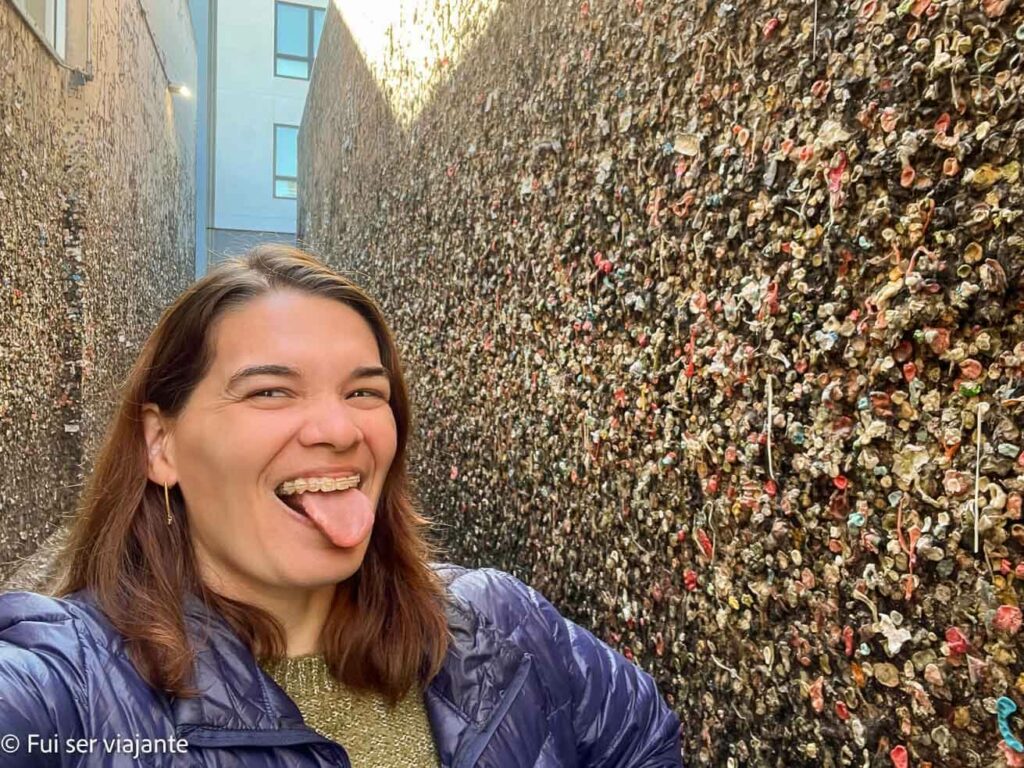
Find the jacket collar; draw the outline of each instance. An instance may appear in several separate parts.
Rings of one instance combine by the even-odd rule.
[[[171,707],[177,735],[200,747],[255,746],[281,746],[305,743],[334,744],[303,724],[300,711],[284,691],[260,668],[252,654],[223,619],[191,594],[185,600],[186,623],[197,647],[194,683],[200,694],[197,698],[172,698]],[[442,668],[429,685],[425,698],[428,717],[443,764],[456,767],[473,765],[522,686],[529,671],[530,657],[495,631],[472,606],[449,590],[446,614],[451,640]]]
[[[429,685],[426,696],[427,713],[442,762],[455,768],[474,765],[525,682],[530,666],[530,657],[523,650],[509,642],[490,626],[473,607],[450,592],[446,613],[452,639],[442,668]]]
[[[191,593],[184,598],[185,619],[190,638],[196,649],[193,683],[199,693],[196,697],[172,699],[171,705],[177,734],[200,746],[226,746],[232,742],[231,733],[239,737],[254,732],[272,733],[282,737],[301,726],[302,717],[294,703],[259,667],[254,657],[223,618]],[[297,743],[289,739],[278,743]]]

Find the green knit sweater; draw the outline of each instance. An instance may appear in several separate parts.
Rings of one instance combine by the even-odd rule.
[[[358,693],[337,682],[330,674],[324,656],[310,653],[260,665],[295,702],[307,724],[322,735],[342,745],[348,754],[353,768],[399,766],[411,768],[438,768],[439,761],[428,721],[423,694],[414,690],[391,711],[382,696]]]

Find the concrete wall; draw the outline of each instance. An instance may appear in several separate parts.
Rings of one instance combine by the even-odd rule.
[[[176,85],[183,85],[188,89],[186,94],[175,99],[173,113],[173,122],[176,135],[176,145],[181,153],[181,161],[194,168],[196,163],[198,66],[196,43],[188,0],[138,0],[138,5],[144,13],[144,24],[153,46],[158,52],[166,78]]]
[[[997,2],[720,3],[659,0],[507,0],[476,26],[421,31],[433,44],[427,56],[409,57],[392,40],[415,39],[416,14],[375,40],[362,36],[335,10],[329,17],[300,138],[300,236],[351,273],[385,304],[404,350],[419,419],[414,462],[425,510],[438,518],[455,560],[507,568],[536,585],[567,613],[653,672],[682,717],[691,765],[940,766],[1021,765],[996,726],[1000,697],[1024,705],[1019,606],[1024,564],[1022,446],[1024,198],[1019,160],[1023,137],[1020,5]],[[443,75],[419,105],[402,87],[431,80],[411,71],[418,60]],[[434,19],[472,4],[438,2]]]
[[[274,53],[275,5],[273,0],[215,0],[216,39],[214,89],[214,107],[215,155],[213,228],[295,234],[296,201],[273,197],[273,178],[274,124],[300,125],[309,81],[274,76]],[[326,7],[326,0],[317,0],[301,4],[322,8]],[[211,243],[213,261],[219,254]]]
[[[196,46],[197,75],[196,104],[196,234],[196,276],[200,277],[207,272],[208,233],[210,204],[209,194],[211,174],[210,159],[213,153],[210,138],[210,105],[209,101],[211,80],[210,63],[210,0],[188,0]]]
[[[175,77],[195,86],[195,58],[188,14],[183,0],[163,3],[164,17],[152,19],[149,29],[138,0],[92,0],[90,14],[81,0],[69,1],[68,66],[91,71],[94,79],[74,88],[81,77],[56,61],[9,3],[0,3],[0,47],[6,61],[0,69],[0,579],[9,575],[57,529],[61,515],[71,513],[114,402],[118,386],[163,307],[189,283],[194,273],[194,122],[189,130],[191,105],[170,94],[154,39],[175,50],[164,56]]]

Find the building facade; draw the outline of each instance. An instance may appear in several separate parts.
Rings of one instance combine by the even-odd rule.
[[[197,247],[201,254],[196,267],[201,274],[208,265],[262,241],[295,242],[296,227],[297,163],[298,132],[328,0],[191,0],[199,52],[200,79]]]

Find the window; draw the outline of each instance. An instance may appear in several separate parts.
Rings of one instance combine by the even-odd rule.
[[[14,0],[14,5],[21,13],[35,30],[59,57],[66,58],[66,40],[67,0]]]
[[[299,79],[309,79],[316,51],[319,43],[324,21],[325,10],[278,0],[275,4],[275,76]]]
[[[274,129],[274,198],[297,199],[297,142],[299,127],[295,126],[275,124]]]

